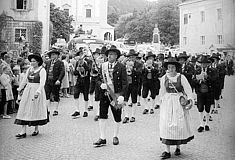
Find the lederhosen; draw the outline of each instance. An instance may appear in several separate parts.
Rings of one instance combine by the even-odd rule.
[[[113,106],[110,104],[112,100],[112,97],[107,94],[106,90],[101,90],[100,99],[100,113],[99,118],[102,119],[107,119],[108,117],[108,110],[110,105],[111,109],[115,122],[121,122],[121,119],[122,109],[117,109]],[[117,64],[111,68],[108,64],[108,69],[109,75],[113,83],[114,87],[114,91],[116,94],[115,90],[114,79],[114,73],[113,71]],[[123,76],[120,70],[118,70],[115,74],[117,74],[117,80],[120,80],[121,82],[122,77],[120,76]],[[107,64],[105,64],[105,63],[109,63],[107,62],[103,63],[102,67]],[[99,84],[104,83],[100,81]],[[120,85],[122,85],[121,83],[120,81]],[[121,63],[118,64],[122,65]],[[121,65],[120,68],[118,69],[121,69]],[[105,74],[104,72],[103,74]],[[102,71],[103,73],[103,70]]]
[[[53,75],[54,65],[58,60],[54,61],[55,62],[51,61],[49,69],[47,73],[47,78],[45,86],[46,95],[46,99],[49,100],[57,102],[61,101],[60,100],[59,92],[60,90],[61,84],[59,85],[55,85],[55,81]]]
[[[210,113],[210,109],[211,105],[212,104],[214,103],[213,94],[213,89],[212,85],[214,77],[214,71],[210,68],[208,67],[206,72],[208,76],[208,78],[203,82],[196,80],[196,75],[199,75],[201,72],[202,67],[198,67],[195,73],[195,78],[193,80],[195,85],[195,89],[197,96],[197,107],[199,112],[203,112],[204,110],[208,113]]]
[[[131,97],[132,103],[137,103],[137,99],[138,93],[140,86],[141,69],[136,67],[140,67],[142,66],[137,66],[137,62],[134,63],[134,69],[133,67],[132,73],[131,75],[127,75],[128,85],[127,90],[124,97],[124,101],[128,102],[130,95]]]
[[[87,62],[85,61],[82,65],[83,69],[84,67],[84,72],[81,72],[77,70],[78,64],[78,62],[76,63],[75,68],[74,75],[77,76],[77,81],[74,87],[74,97],[75,99],[79,98],[80,93],[83,93],[84,97],[84,100],[87,101],[89,100],[89,95],[90,79],[90,69]]]
[[[156,95],[160,94],[159,93],[160,85],[160,81],[158,77],[158,70],[155,68],[151,68],[153,69],[149,70],[146,68],[144,68],[142,74],[143,85],[142,96],[143,98],[147,98],[149,91],[151,92],[151,95],[150,95],[152,99],[155,99]]]
[[[95,101],[99,101],[100,97],[100,88],[98,84],[97,83],[100,77],[100,73],[92,68],[93,72],[92,70],[90,76],[91,78],[90,83],[89,94],[94,94],[95,92]]]

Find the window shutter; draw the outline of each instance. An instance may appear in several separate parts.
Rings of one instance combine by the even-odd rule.
[[[33,8],[33,0],[27,0],[28,4],[28,10],[32,10]]]
[[[16,9],[16,1],[18,0],[11,0],[11,9]]]

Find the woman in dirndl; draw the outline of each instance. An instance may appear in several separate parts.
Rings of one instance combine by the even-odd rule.
[[[160,131],[160,139],[167,149],[162,153],[161,158],[163,159],[167,159],[171,157],[170,150],[170,145],[176,145],[176,149],[174,153],[176,156],[180,155],[180,145],[185,144],[194,138],[190,128],[190,123],[189,110],[192,106],[193,102],[192,90],[190,85],[185,76],[177,72],[180,67],[180,63],[178,63],[174,57],[169,57],[167,62],[164,63],[164,67],[167,69],[167,73],[161,78],[160,98],[161,103],[160,108],[160,119],[159,123]],[[188,104],[184,107],[180,103],[179,99],[183,94],[183,93],[187,95],[188,100]]]
[[[46,70],[42,67],[43,61],[40,55],[41,54],[36,53],[28,56],[28,58],[31,63],[31,67],[26,71],[26,75],[23,80],[18,89],[19,92],[23,91],[22,97],[19,106],[18,112],[16,117],[15,124],[20,125],[22,125],[22,129],[20,133],[15,136],[18,138],[26,138],[26,126],[35,126],[35,130],[32,135],[33,136],[37,136],[39,133],[38,126],[47,124],[49,121],[46,104],[46,97],[44,87],[46,79]]]

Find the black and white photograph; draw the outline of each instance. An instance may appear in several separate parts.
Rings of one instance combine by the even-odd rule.
[[[235,160],[235,154],[235,65],[235,0],[0,0],[0,160],[160,160],[164,159],[181,160]]]

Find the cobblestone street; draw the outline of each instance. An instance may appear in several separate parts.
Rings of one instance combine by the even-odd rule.
[[[75,109],[73,102],[73,98],[68,98],[61,101],[59,109],[59,115],[56,117],[50,117],[50,122],[45,126],[39,128],[40,134],[35,137],[30,136],[34,129],[33,127],[27,129],[27,138],[16,140],[15,135],[20,131],[21,127],[13,124],[15,119],[0,119],[0,159],[3,160],[47,160],[58,160],[62,159],[83,160],[149,160],[160,159],[159,157],[164,150],[164,145],[160,142],[158,125],[159,121],[159,110],[155,110],[153,115],[143,115],[142,112],[144,108],[142,102],[142,107],[138,107],[137,112],[136,123],[121,124],[119,139],[121,143],[117,146],[112,145],[113,132],[112,123],[113,119],[110,113],[107,130],[107,146],[96,148],[91,144],[99,138],[98,122],[94,122],[94,111],[90,111],[88,118],[82,118],[72,119],[71,116]],[[196,105],[191,111],[192,123],[192,129],[196,138],[186,145],[181,146],[182,155],[178,157],[173,155],[175,148],[171,147],[172,159],[203,160],[234,160],[235,158],[235,110],[235,76],[226,77],[225,88],[221,104],[221,108],[218,115],[213,115],[213,121],[209,123],[211,130],[208,132],[197,133],[199,123]]]

